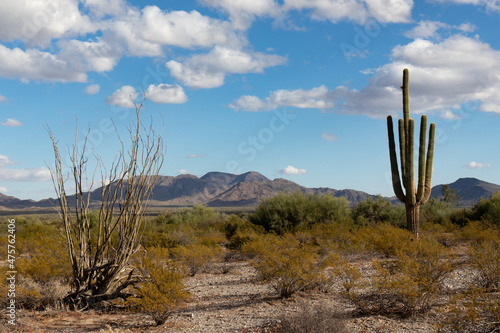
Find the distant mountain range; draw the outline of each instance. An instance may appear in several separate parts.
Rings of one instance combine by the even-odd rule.
[[[201,177],[191,175],[167,176],[159,176],[151,197],[150,207],[188,206],[200,203],[214,207],[250,207],[258,205],[264,199],[269,198],[281,192],[296,192],[325,194],[329,193],[335,197],[346,197],[352,205],[370,198],[377,197],[367,193],[350,189],[339,190],[328,188],[307,188],[285,179],[279,178],[271,180],[257,172],[249,172],[238,175],[220,172],[210,172]],[[482,198],[487,198],[500,189],[500,185],[489,183],[473,178],[462,178],[448,185],[460,196],[461,202],[467,206],[477,202]],[[39,201],[17,199],[17,198],[0,194],[0,211],[6,212],[24,210],[28,211],[53,210],[57,205],[57,199],[47,199]],[[91,201],[97,208],[101,195],[100,188],[91,192]],[[441,197],[442,184],[432,188],[431,197]],[[397,202],[395,197],[387,198],[393,202]],[[75,201],[74,196],[69,198],[70,203]]]

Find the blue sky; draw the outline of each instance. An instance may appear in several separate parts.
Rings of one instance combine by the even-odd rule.
[[[412,116],[418,121],[423,112],[437,125],[433,185],[452,182],[461,177],[473,177],[499,184],[500,102],[500,1],[472,0],[413,1],[405,0],[192,0],[175,1],[73,0],[31,1],[3,0],[0,4],[0,193],[20,198],[37,200],[55,196],[48,167],[53,166],[53,152],[45,125],[52,129],[64,154],[74,140],[77,117],[80,135],[91,130],[91,149],[109,165],[118,148],[115,133],[109,130],[110,120],[122,134],[134,117],[132,98],[140,99],[144,90],[147,98],[143,111],[143,118],[159,128],[164,120],[163,136],[168,149],[161,175],[191,174],[201,176],[210,171],[239,173],[257,171],[272,179],[282,177],[309,187],[351,188],[392,197],[386,123],[387,115],[402,116],[400,86],[404,67],[410,69],[410,99]]]

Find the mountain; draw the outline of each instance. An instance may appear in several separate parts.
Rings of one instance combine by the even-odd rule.
[[[475,178],[461,178],[456,181],[448,185],[460,198],[460,202],[465,206],[471,206],[476,203],[482,198],[488,199],[494,192],[500,191],[500,185],[495,184],[486,182]],[[438,185],[433,187],[431,193],[431,197],[436,197],[441,198],[442,196],[441,192],[444,185]]]
[[[350,189],[337,190],[330,188],[308,188],[282,178],[271,180],[257,172],[249,172],[238,175],[221,172],[210,172],[201,177],[192,175],[166,176],[159,176],[153,190],[150,203],[150,207],[187,206],[202,203],[214,207],[249,207],[258,205],[262,200],[276,195],[281,192],[293,192],[298,191],[306,193],[330,194],[335,197],[344,197],[353,205],[367,199],[376,197],[367,193]],[[448,185],[458,194],[463,205],[469,206],[483,198],[488,198],[494,193],[500,190],[500,186],[473,178],[462,178]],[[53,211],[58,203],[56,199],[47,199],[39,201],[27,200],[22,200],[0,193],[0,212],[25,211]],[[97,188],[91,192],[91,204],[93,208],[97,208],[101,198],[101,189]],[[440,197],[443,185],[433,186],[431,197]],[[75,195],[68,197],[71,207],[75,201]],[[399,201],[394,197],[389,199],[394,203]]]

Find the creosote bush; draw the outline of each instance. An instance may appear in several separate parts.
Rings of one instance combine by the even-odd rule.
[[[189,275],[194,276],[201,270],[218,257],[220,257],[222,253],[222,249],[219,247],[212,247],[202,244],[188,244],[190,245],[176,247],[171,249],[171,253],[174,258],[185,266]]]
[[[355,305],[357,312],[364,315],[379,314],[393,314],[403,317],[407,317],[430,310],[436,303],[437,299],[441,292],[442,281],[451,273],[452,267],[449,261],[441,260],[445,252],[443,247],[433,240],[421,239],[406,251],[397,253],[396,259],[378,260],[373,261],[377,274],[372,277],[368,283],[362,279],[358,269],[344,261],[337,265],[334,273],[341,278],[343,290],[342,294]]]
[[[148,313],[153,319],[158,326],[164,324],[171,314],[184,304],[190,298],[190,294],[185,289],[182,279],[185,275],[185,269],[175,261],[168,259],[168,249],[162,248],[148,248],[141,269],[144,280],[138,285],[138,296],[130,299],[126,302],[136,310]]]
[[[347,333],[348,331],[343,320],[336,315],[334,310],[324,304],[320,304],[313,306],[302,302],[297,312],[289,312],[283,315],[279,318],[280,322],[273,331],[273,333],[296,333],[300,332],[315,333]]]
[[[314,247],[306,244],[302,244],[290,234],[286,234],[281,237],[269,235],[245,244],[242,249],[243,253],[250,254],[253,256],[252,264],[256,269],[258,273],[258,277],[261,281],[269,283],[281,297],[286,298],[300,291],[323,284],[328,280],[328,275],[324,269],[328,267],[329,257],[321,258]]]

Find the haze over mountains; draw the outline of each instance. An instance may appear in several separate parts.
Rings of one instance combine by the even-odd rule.
[[[194,175],[164,176],[159,176],[151,198],[150,207],[188,206],[200,203],[214,207],[250,207],[258,205],[261,200],[274,196],[281,192],[294,192],[330,194],[336,197],[345,197],[354,205],[359,202],[377,196],[351,189],[338,190],[329,188],[307,188],[288,180],[280,178],[271,180],[257,172],[249,172],[239,175],[220,172],[210,172],[200,178]],[[473,178],[462,178],[448,185],[460,196],[460,200],[463,205],[469,206],[483,198],[487,198],[500,189],[500,185],[489,183]],[[47,209],[57,206],[57,199],[47,199],[39,201],[23,200],[0,194],[0,210],[4,211],[21,210]],[[98,203],[100,199],[100,189],[95,189],[91,194],[91,202]],[[438,185],[432,188],[431,197],[441,196],[442,185]],[[392,202],[398,202],[393,198],[389,198]],[[70,201],[75,201],[73,196]]]

